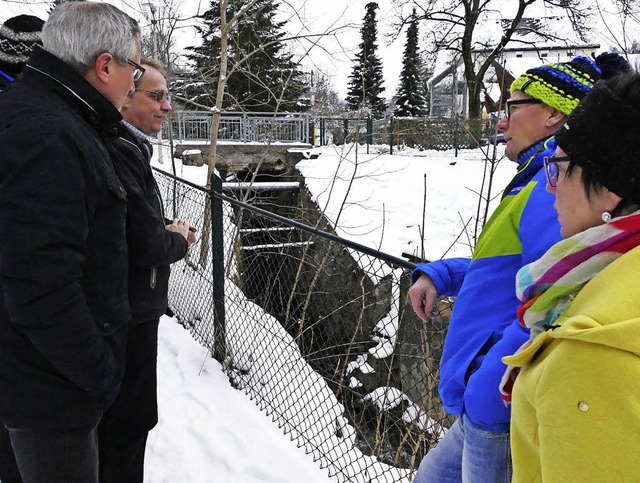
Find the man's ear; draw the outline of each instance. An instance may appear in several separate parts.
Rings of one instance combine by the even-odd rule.
[[[552,131],[556,131],[560,128],[566,117],[562,112],[555,108],[550,108],[549,115],[546,121],[546,126],[552,130]]]
[[[97,79],[105,83],[108,83],[112,69],[115,59],[112,54],[106,52],[99,55],[96,59],[92,68],[93,73]]]

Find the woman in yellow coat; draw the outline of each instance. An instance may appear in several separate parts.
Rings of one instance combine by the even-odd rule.
[[[599,82],[572,114],[556,137],[558,148],[554,156],[545,160],[548,180],[547,189],[556,195],[555,205],[564,240],[553,246],[542,258],[518,271],[516,286],[521,304],[518,315],[521,322],[531,329],[531,340],[514,355],[503,359],[508,366],[501,388],[504,400],[512,402],[511,437],[515,482],[585,482],[640,481],[640,210],[640,75],[634,73]]]

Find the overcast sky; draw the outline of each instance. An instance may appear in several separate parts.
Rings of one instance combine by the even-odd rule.
[[[303,69],[323,72],[331,78],[335,89],[343,99],[346,95],[348,79],[353,66],[353,60],[361,40],[360,29],[365,13],[365,6],[372,0],[289,0],[281,3],[282,9],[288,9],[288,13],[282,18],[288,20],[287,25],[293,35],[314,35],[330,32],[335,34],[323,38],[319,45],[315,46],[303,61]],[[393,30],[392,24],[398,11],[391,0],[376,0],[380,7],[377,12],[378,28],[378,47],[383,66],[385,97],[389,98],[395,94],[401,70],[402,57],[405,41],[404,32],[392,43],[390,39]],[[21,13],[30,13],[45,18],[50,3],[40,0],[0,0],[0,20],[4,21],[8,17]],[[108,0],[139,20],[144,28],[149,26],[140,5],[146,2],[160,0]],[[203,12],[209,5],[209,0],[173,0],[180,5],[180,13],[186,17]],[[491,11],[492,18],[509,18],[515,6],[513,0],[494,0],[496,6],[501,7]],[[201,42],[192,28],[182,28],[180,32],[178,46],[182,48]],[[287,44],[298,56],[310,48],[310,41],[318,37],[310,37],[306,40],[292,41]],[[529,7],[527,16],[548,16],[550,12],[541,0]],[[603,49],[608,48],[607,41],[602,41]]]
[[[372,0],[351,0],[347,2],[343,0],[292,0],[286,3],[297,10],[291,9],[289,25],[294,35],[312,35],[330,31],[336,33],[322,41],[322,45],[314,47],[309,56],[302,62],[306,70],[320,70],[331,77],[335,88],[342,97],[346,96],[348,77],[351,72],[352,62],[361,39],[359,30],[365,14],[365,5]],[[393,17],[394,11],[391,7],[391,0],[378,0],[380,7],[377,13],[379,39],[378,43],[380,56],[383,63],[386,90],[385,95],[389,97],[394,94],[401,68],[401,55],[405,40],[403,36],[392,45],[388,47],[384,36],[390,32],[389,25]],[[39,0],[0,0],[0,22],[16,14],[33,14],[45,19],[50,3]],[[109,2],[121,8],[141,22],[143,29],[147,24],[137,0],[110,0]],[[196,0],[180,0],[181,4],[180,13],[187,15],[191,15],[208,7],[209,3]],[[180,33],[179,45],[184,47],[200,41],[193,30],[184,28]],[[310,42],[317,37],[310,38],[299,42],[292,42],[288,45],[299,55],[310,47]]]

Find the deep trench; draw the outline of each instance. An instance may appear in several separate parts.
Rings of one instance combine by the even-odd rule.
[[[394,466],[409,468],[413,462],[435,444],[432,435],[403,422],[402,415],[407,406],[404,402],[390,411],[380,412],[363,397],[375,388],[389,385],[400,388],[411,386],[418,400],[430,399],[431,411],[438,411],[439,401],[432,401],[437,393],[424,374],[416,374],[416,349],[420,358],[424,356],[418,343],[404,344],[410,350],[411,369],[407,369],[401,355],[395,360],[377,360],[374,374],[357,374],[363,386],[351,388],[346,372],[347,364],[374,345],[373,337],[375,324],[388,312],[391,301],[391,281],[389,276],[374,284],[349,251],[334,242],[293,229],[262,216],[234,208],[235,221],[241,233],[238,254],[239,284],[245,295],[278,320],[295,341],[305,359],[325,380],[345,409],[345,415],[357,432],[356,445],[362,452]],[[239,173],[235,175],[239,182],[300,182],[300,191],[268,191],[241,193],[243,199],[258,207],[331,233],[331,227],[304,186],[304,178],[295,168],[285,173]],[[440,358],[439,347],[430,359],[436,365]],[[407,320],[407,327],[422,327],[414,321]],[[408,318],[409,313],[405,310],[401,317]],[[411,381],[417,377],[425,379],[419,382]],[[420,363],[419,368],[429,365]]]

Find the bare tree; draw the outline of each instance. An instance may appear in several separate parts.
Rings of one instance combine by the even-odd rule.
[[[601,34],[610,47],[620,51],[625,54],[638,53],[638,40],[633,35],[638,35],[638,31],[640,26],[640,0],[622,0],[604,1],[600,0],[595,2],[594,9],[597,14]]]
[[[182,54],[176,50],[176,37],[181,30],[191,28],[191,23],[201,9],[199,4],[194,8],[195,13],[187,15],[183,14],[182,0],[139,0],[138,6],[134,10],[149,23],[149,28],[144,31],[142,42],[142,47],[144,55],[155,58],[163,63],[171,73],[181,70],[180,61]]]
[[[312,88],[315,98],[314,113],[319,116],[334,116],[338,115],[346,110],[346,105],[338,93],[333,87],[330,79],[328,75],[321,72],[313,73]]]
[[[574,30],[581,39],[585,39],[587,34],[587,23],[590,13],[584,0],[513,0],[508,6],[515,11],[512,18],[503,19],[501,10],[504,6],[504,2],[497,0],[393,0],[401,12],[407,12],[416,7],[417,17],[427,25],[423,30],[429,33],[428,38],[432,52],[450,51],[454,57],[462,60],[469,98],[469,113],[471,134],[474,139],[479,139],[482,113],[481,96],[484,87],[483,81],[489,69],[499,57],[516,32],[524,28],[534,30],[526,21],[525,15],[529,7],[537,2],[558,10],[570,19]],[[482,21],[490,16],[502,20],[502,31],[493,39],[482,25]],[[540,39],[562,40],[565,36],[545,29],[535,30],[536,37]],[[401,13],[396,26],[396,36],[409,20],[411,15]],[[487,53],[479,58],[474,52],[481,51]]]

